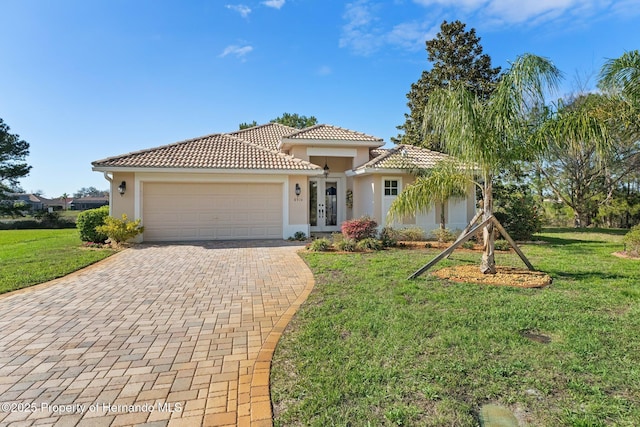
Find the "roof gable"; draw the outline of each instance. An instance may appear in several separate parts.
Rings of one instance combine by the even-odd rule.
[[[451,158],[446,154],[434,151],[424,148],[411,145],[401,144],[393,148],[386,150],[381,149],[375,150],[371,150],[372,154],[378,154],[372,159],[363,165],[359,166],[356,170],[376,169],[413,169],[418,168],[422,169],[434,167],[438,162]]]
[[[241,139],[245,140],[272,150],[277,150],[278,145],[282,137],[293,133],[298,129],[277,123],[270,123],[262,125],[256,126],[229,133],[229,135],[235,136]]]
[[[324,124],[318,124],[292,133],[286,136],[287,139],[296,140],[330,140],[335,141],[337,140],[344,141],[382,142],[382,139],[369,135],[335,126]]]

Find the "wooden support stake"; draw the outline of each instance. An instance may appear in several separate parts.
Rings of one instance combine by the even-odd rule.
[[[519,256],[531,272],[535,270],[535,269],[515,242],[496,218],[492,216],[494,225],[498,228],[499,231],[505,238],[514,249]]]
[[[429,269],[434,265],[443,259],[455,250],[459,246],[471,238],[477,230],[483,227],[493,220],[493,216],[491,216],[479,224],[473,228],[448,248],[437,256],[427,264],[420,269],[413,273],[408,279],[412,279],[416,278],[421,275]]]
[[[414,279],[418,277],[428,270],[433,266],[443,259],[447,257],[459,246],[470,239],[474,234],[478,230],[485,226],[490,222],[491,222],[497,227],[499,231],[506,239],[526,265],[530,271],[534,271],[535,269],[515,242],[496,218],[492,215],[477,225],[467,232],[463,234],[448,248],[442,252],[424,266],[412,274],[408,279]]]
[[[469,232],[469,230],[480,218],[483,214],[483,210],[481,210],[477,212],[473,218],[457,238],[454,244],[456,243]],[[446,256],[447,260],[450,257],[451,253],[450,253]]]

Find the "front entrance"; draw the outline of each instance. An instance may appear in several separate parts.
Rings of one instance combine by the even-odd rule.
[[[309,182],[309,199],[310,203],[309,210],[310,231],[322,232],[339,231],[342,213],[338,195],[342,193],[340,180],[328,178],[326,179],[311,179]]]

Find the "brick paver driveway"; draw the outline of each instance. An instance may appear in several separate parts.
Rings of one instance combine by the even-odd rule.
[[[311,272],[295,253],[301,246],[280,242],[253,242],[141,245],[118,254],[90,268],[42,286],[0,297],[0,425],[62,425],[113,426],[134,425],[161,426],[272,425],[268,385],[271,355],[283,328],[314,285]]]

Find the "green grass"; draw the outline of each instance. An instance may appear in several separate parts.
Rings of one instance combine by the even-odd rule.
[[[554,280],[552,286],[537,290],[450,283],[427,274],[411,282],[405,278],[437,254],[436,250],[393,250],[367,254],[306,253],[302,255],[315,273],[316,287],[283,336],[273,357],[271,390],[276,426],[374,425],[478,426],[478,412],[482,404],[495,403],[507,406],[528,426],[635,426],[640,424],[640,261],[616,258],[609,254],[622,249],[621,231],[546,230],[540,237],[544,244],[524,246],[524,251],[535,267],[550,274]],[[479,263],[479,254],[459,252],[437,267],[462,263]],[[514,254],[497,254],[499,265],[524,266]],[[549,336],[552,342],[544,344],[522,336],[526,332]]]
[[[45,229],[43,230],[0,230],[0,293],[3,293],[37,284],[63,276],[105,258],[114,253],[111,249],[91,250],[83,248],[76,229],[69,229],[51,230]]]

